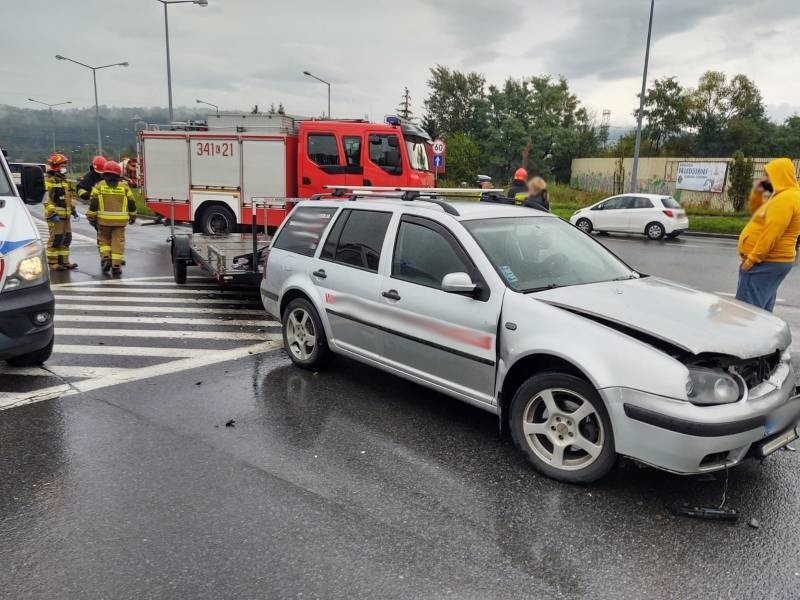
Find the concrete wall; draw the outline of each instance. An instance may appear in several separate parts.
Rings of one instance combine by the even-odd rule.
[[[724,193],[696,192],[676,189],[676,179],[678,164],[682,162],[730,162],[731,158],[674,158],[657,157],[653,158],[641,158],[639,162],[638,181],[638,188],[640,192],[669,194],[677,196],[684,205],[726,210],[733,210],[727,192],[727,181]],[[580,189],[603,192],[611,195],[629,190],[633,158],[627,158],[623,160],[624,178],[620,178],[617,173],[619,159],[611,158],[582,158],[572,160],[571,185]],[[754,159],[754,181],[763,177],[763,167],[771,158]],[[800,166],[799,161],[795,161],[796,168]]]

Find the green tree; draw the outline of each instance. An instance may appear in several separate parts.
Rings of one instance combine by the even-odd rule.
[[[645,95],[645,105],[644,116],[646,124],[643,130],[643,135],[650,143],[653,153],[657,154],[664,143],[681,133],[689,123],[689,97],[686,91],[677,81],[674,76],[661,79],[656,79]],[[638,116],[638,109],[634,112],[634,116]]]
[[[484,131],[486,124],[485,78],[480,74],[472,72],[465,73],[437,65],[431,69],[431,76],[428,82],[430,92],[424,103],[427,116],[435,122],[442,134],[461,132],[468,133],[476,139],[480,138]]]
[[[745,158],[745,154],[738,150],[733,155],[733,159],[729,168],[729,188],[728,193],[735,211],[740,212],[745,208],[751,187],[753,183],[754,164],[751,158]]]
[[[459,183],[465,181],[471,185],[475,180],[478,173],[480,162],[480,151],[478,146],[474,139],[468,134],[464,133],[454,133],[446,137],[447,149],[447,155],[446,174],[448,179]]]

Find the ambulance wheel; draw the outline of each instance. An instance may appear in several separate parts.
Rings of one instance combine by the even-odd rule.
[[[201,221],[201,229],[202,233],[210,235],[222,235],[232,233],[236,230],[236,219],[234,214],[228,207],[220,205],[212,205],[203,210]]]

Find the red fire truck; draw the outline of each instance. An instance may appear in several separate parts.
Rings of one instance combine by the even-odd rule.
[[[305,198],[325,191],[327,186],[358,187],[434,187],[435,179],[430,167],[432,154],[430,136],[417,126],[389,116],[384,124],[358,120],[296,120],[286,115],[240,114],[209,115],[207,124],[163,127],[150,126],[139,134],[139,159],[142,189],[147,206],[164,218],[193,223],[194,232],[221,234],[233,232],[241,225],[251,225],[253,199],[276,199],[268,211],[256,211],[257,226],[278,227],[292,206],[286,199]]]

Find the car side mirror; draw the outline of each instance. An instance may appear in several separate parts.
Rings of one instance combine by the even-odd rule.
[[[464,294],[473,294],[477,288],[476,284],[471,279],[470,275],[464,272],[455,272],[444,275],[441,285],[442,290],[449,293]]]

